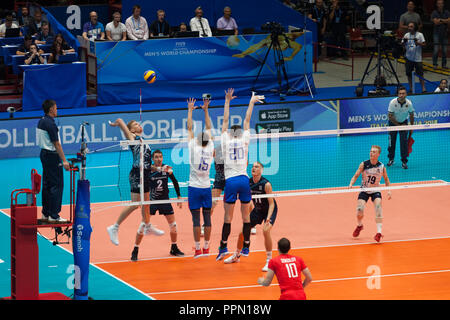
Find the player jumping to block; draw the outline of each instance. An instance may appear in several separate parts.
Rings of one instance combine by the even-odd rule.
[[[262,176],[263,166],[260,162],[254,162],[252,169],[252,178],[250,178],[250,187],[252,195],[252,203],[250,203],[250,221],[252,229],[255,226],[264,222],[263,231],[265,242],[265,246],[267,258],[265,265],[261,270],[267,273],[269,260],[272,259],[272,245],[271,230],[275,222],[277,215],[277,205],[275,199],[271,197],[267,198],[254,198],[253,195],[272,194],[272,187],[270,182],[266,178]],[[240,254],[245,255],[240,251],[243,247],[243,234],[241,233],[238,240],[237,251],[230,257],[224,260],[224,263],[232,263],[239,262]]]
[[[362,183],[361,188],[372,188],[379,187],[382,176],[384,179],[385,185],[389,187],[390,183],[384,164],[378,161],[381,151],[381,147],[377,146],[372,146],[370,152],[370,159],[365,161],[360,164],[355,174],[351,180],[349,186],[351,189],[361,173],[362,175]],[[364,211],[365,205],[370,197],[375,207],[375,219],[377,227],[377,232],[374,238],[378,243],[383,236],[382,233],[382,223],[383,219],[382,210],[382,199],[381,192],[375,192],[366,190],[359,193],[357,205],[357,226],[353,233],[353,237],[358,237],[363,227],[362,220],[364,216]],[[391,199],[391,191],[388,189],[388,200]]]
[[[130,145],[130,149],[133,155],[133,163],[132,168],[129,174],[129,179],[131,190],[131,201],[136,202],[140,201],[140,145]],[[111,126],[120,128],[127,139],[132,141],[141,139],[142,128],[138,122],[133,120],[126,124],[120,117],[115,121],[110,123]],[[145,204],[142,208],[142,221],[138,229],[136,237],[136,244],[142,240],[143,235],[154,234],[160,236],[164,234],[164,231],[158,229],[150,224],[149,206]],[[115,224],[108,227],[107,230],[112,243],[116,245],[119,245],[118,233],[120,224],[139,206],[128,206],[122,211]],[[151,171],[151,149],[148,145],[144,145],[144,160],[143,164],[144,168],[144,201],[149,201],[149,186],[147,178]]]
[[[211,233],[211,216],[212,198],[209,174],[211,165],[214,157],[214,143],[212,139],[211,128],[211,121],[208,113],[209,99],[204,99],[202,108],[205,114],[205,131],[202,132],[194,139],[192,114],[195,107],[195,99],[191,98],[187,100],[188,104],[188,114],[187,125],[189,142],[188,146],[189,154],[190,172],[188,190],[188,204],[192,215],[193,225],[193,231],[195,246],[194,259],[209,254],[209,245]],[[203,251],[200,247],[200,236],[201,232],[200,213],[201,208],[202,210],[204,225],[204,246]]]
[[[228,130],[229,120],[229,112],[230,102],[233,97],[234,89],[229,89],[226,92],[221,140],[222,149],[224,161],[225,185],[224,196],[224,221],[222,231],[222,237],[218,254],[215,260],[221,260],[228,254],[227,243],[231,230],[231,224],[236,200],[239,198],[241,202],[241,211],[243,222],[243,234],[244,240],[242,252],[248,256],[249,250],[251,228],[249,212],[249,206],[251,199],[251,194],[249,180],[247,173],[248,157],[248,149],[250,141],[250,120],[255,102],[263,102],[264,96],[252,94],[243,125],[243,131],[241,125],[234,125]]]

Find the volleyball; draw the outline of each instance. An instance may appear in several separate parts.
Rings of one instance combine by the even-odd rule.
[[[143,76],[146,82],[151,84],[151,83],[155,82],[156,78],[156,73],[152,70],[147,70],[144,74]]]

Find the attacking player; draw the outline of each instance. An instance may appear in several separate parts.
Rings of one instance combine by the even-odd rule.
[[[188,114],[187,125],[189,142],[188,146],[189,154],[190,171],[188,191],[188,203],[192,216],[195,247],[194,259],[209,254],[209,245],[211,233],[211,216],[212,198],[209,174],[211,165],[214,157],[214,144],[211,132],[211,121],[208,113],[209,99],[203,99],[203,104],[202,108],[205,114],[205,131],[199,133],[196,139],[194,136],[192,114],[195,107],[195,99],[191,98],[187,100],[188,104]],[[202,210],[204,225],[204,246],[201,250],[200,243],[201,230],[200,217],[200,210]]]
[[[228,130],[229,120],[229,112],[230,102],[233,97],[234,89],[228,89],[226,92],[221,140],[222,149],[224,161],[225,185],[224,196],[224,210],[225,210],[221,241],[218,254],[215,260],[221,260],[228,254],[227,244],[228,238],[231,231],[231,224],[236,200],[239,198],[241,205],[241,211],[243,222],[243,234],[244,240],[242,252],[248,256],[249,250],[251,229],[249,211],[249,204],[251,200],[251,194],[248,175],[247,176],[248,154],[248,150],[250,139],[250,120],[255,102],[263,102],[264,96],[260,96],[253,93],[247,110],[243,125],[243,130],[240,125],[234,125]]]
[[[270,259],[272,259],[272,245],[271,230],[275,222],[277,215],[277,205],[275,199],[271,197],[267,198],[254,198],[253,195],[272,194],[272,187],[270,182],[266,178],[262,176],[263,166],[260,162],[254,162],[252,169],[252,178],[250,178],[250,186],[252,197],[252,203],[250,203],[250,222],[252,228],[258,224],[264,223],[263,230],[267,259],[262,271],[267,272]],[[232,263],[239,262],[240,256],[246,254],[241,252],[243,245],[243,234],[241,233],[238,240],[237,251],[230,257],[224,260],[224,263]]]
[[[129,179],[131,190],[131,201],[136,202],[140,201],[140,145],[129,145],[133,156],[133,161],[132,168],[129,174]],[[141,207],[142,211],[142,221],[138,229],[136,237],[136,243],[139,244],[141,242],[143,235],[154,234],[160,236],[164,234],[164,231],[158,229],[151,225],[150,222],[149,205],[145,205]],[[122,131],[127,139],[132,141],[136,140],[140,140],[143,131],[142,128],[138,122],[133,120],[126,124],[120,117],[115,121],[109,123],[113,127],[119,127]],[[118,233],[120,224],[139,206],[128,206],[123,209],[115,224],[108,227],[107,229],[111,242],[116,245],[119,245]],[[151,149],[149,145],[144,145],[144,155],[143,159],[144,173],[144,201],[149,201],[149,185],[147,177],[148,177],[151,171],[152,162],[151,159]]]
[[[274,258],[269,261],[267,276],[258,278],[258,284],[266,287],[270,285],[273,279],[274,275],[276,275],[279,285],[281,291],[280,300],[306,300],[306,296],[304,290],[308,284],[312,281],[312,277],[311,273],[305,264],[302,258],[288,254],[290,247],[290,240],[283,238],[278,241],[278,250],[280,255]],[[305,280],[302,283],[300,272],[305,276]]]
[[[378,161],[381,151],[381,147],[375,145],[371,147],[370,154],[370,159],[365,161],[360,164],[355,174],[351,180],[349,186],[351,189],[361,173],[362,175],[362,183],[361,188],[372,188],[379,187],[381,179],[383,176],[386,186],[391,185],[384,164]],[[378,243],[383,236],[382,233],[382,223],[383,219],[382,210],[382,199],[381,192],[375,192],[368,190],[366,190],[359,193],[357,204],[357,226],[353,233],[353,237],[358,237],[363,228],[362,220],[364,216],[364,211],[365,205],[370,197],[375,207],[375,220],[377,228],[377,232],[374,238]],[[391,199],[391,191],[388,189],[388,200]]]
[[[169,200],[169,194],[168,179],[170,178],[172,182],[178,198],[179,200],[181,197],[180,190],[178,182],[174,175],[171,167],[163,164],[163,153],[159,150],[155,150],[152,155],[153,165],[155,169],[152,168],[152,172],[150,176],[150,200]],[[158,210],[160,215],[164,215],[168,223],[170,231],[171,245],[170,254],[174,256],[184,256],[184,253],[180,251],[177,245],[177,225],[175,219],[174,211],[171,203],[163,203],[159,204],[150,204],[150,215],[155,215]],[[178,201],[177,206],[182,209],[182,203]]]

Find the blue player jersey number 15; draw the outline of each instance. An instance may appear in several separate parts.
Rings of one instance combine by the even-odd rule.
[[[205,158],[201,157],[200,162],[198,169],[199,170],[203,171],[207,171],[209,167],[209,165],[205,160]]]

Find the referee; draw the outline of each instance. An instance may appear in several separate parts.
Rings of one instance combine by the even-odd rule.
[[[397,91],[398,97],[390,101],[388,111],[389,126],[399,126],[408,125],[408,115],[409,117],[410,125],[414,125],[414,108],[411,101],[406,98],[407,94],[406,87],[400,86]],[[400,131],[389,131],[389,140],[388,155],[389,161],[386,166],[392,166],[394,162],[397,134],[398,132],[400,136],[400,146],[402,166],[403,169],[408,169],[407,163],[408,159],[408,130],[404,130]]]
[[[45,100],[42,105],[45,115],[40,120],[37,127],[37,138],[39,147],[41,148],[40,157],[43,169],[42,202],[42,219],[52,222],[68,222],[59,216],[61,210],[63,186],[63,168],[69,171],[70,165],[66,159],[60,142],[58,130],[54,119],[57,115],[57,106],[55,100]]]

